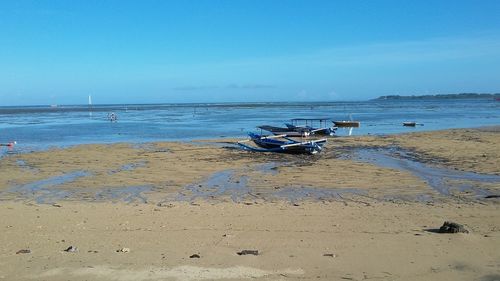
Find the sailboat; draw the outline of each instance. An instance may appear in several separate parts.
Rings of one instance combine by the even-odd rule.
[[[88,98],[89,114],[90,117],[92,117],[92,102],[91,95],[89,95]]]

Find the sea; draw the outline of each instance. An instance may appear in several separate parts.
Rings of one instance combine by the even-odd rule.
[[[338,136],[359,135],[382,135],[456,128],[472,128],[485,126],[500,125],[500,101],[484,99],[467,100],[380,100],[345,102],[293,102],[271,103],[201,103],[179,104],[125,104],[103,105],[15,106],[0,106],[0,143],[17,142],[16,150],[21,152],[47,149],[53,147],[63,147],[81,144],[130,142],[141,143],[156,141],[189,141],[201,139],[232,138],[245,138],[248,132],[261,132],[256,127],[260,125],[282,126],[295,118],[319,118],[328,119],[327,126],[332,126],[331,120],[354,120],[362,122],[360,127],[349,129],[339,128],[337,132]],[[402,122],[417,122],[417,127],[403,127]],[[113,112],[117,118],[116,122],[111,122],[108,117]],[[0,156],[8,151],[6,147],[0,147]]]

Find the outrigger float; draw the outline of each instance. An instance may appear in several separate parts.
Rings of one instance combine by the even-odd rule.
[[[253,133],[248,133],[250,139],[237,142],[239,146],[246,150],[258,152],[280,152],[285,153],[304,154],[302,153],[310,154],[314,154],[318,153],[322,151],[324,145],[327,141],[327,139],[323,139],[303,141],[299,141],[295,140],[284,134],[282,135],[267,136]],[[257,147],[245,144],[249,142],[253,142]]]

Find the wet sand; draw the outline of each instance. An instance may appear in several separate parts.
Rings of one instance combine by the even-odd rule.
[[[0,230],[0,280],[296,280],[500,280],[500,215],[498,198],[484,198],[500,194],[500,132],[496,127],[396,135],[335,138],[330,140],[324,153],[315,156],[257,153],[235,150],[231,140],[215,140],[190,143],[173,143],[90,145],[8,156],[0,160]],[[466,225],[469,234],[441,234],[434,232],[447,219]],[[235,254],[244,249],[260,251],[258,256]],[[78,252],[63,252],[70,246],[78,246]],[[116,252],[129,247],[130,253]],[[28,248],[30,253],[15,253]],[[197,253],[201,258],[188,258]]]

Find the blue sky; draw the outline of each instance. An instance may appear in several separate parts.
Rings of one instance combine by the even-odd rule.
[[[443,1],[334,1],[294,0],[214,1],[122,1],[87,0],[77,1],[6,1],[0,1],[0,105],[57,104],[83,104],[90,93],[95,103],[216,102],[362,100],[389,94],[425,94],[471,92],[500,92],[500,1]]]

